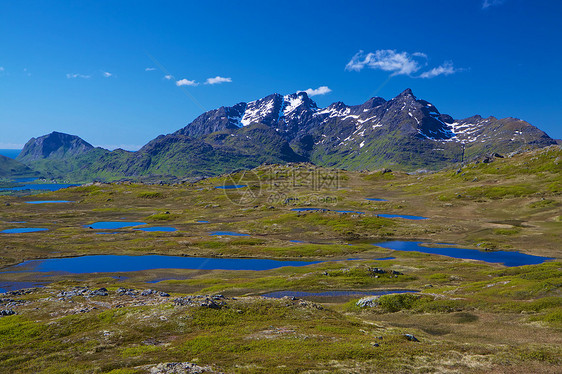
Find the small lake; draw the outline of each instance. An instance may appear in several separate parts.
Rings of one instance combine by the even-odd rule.
[[[35,232],[48,231],[48,229],[46,228],[15,228],[11,229],[7,229],[2,231],[0,231],[0,233],[10,234],[19,233],[30,233]]]
[[[209,234],[213,236],[251,236],[248,234],[246,234],[229,231],[213,231],[209,233]]]
[[[287,266],[304,266],[319,263],[319,261],[314,262],[308,261],[285,261],[262,259],[216,258],[150,255],[140,256],[112,255],[99,255],[78,257],[38,260],[32,260],[4,269],[5,271],[36,272],[59,272],[85,274],[83,273],[124,272],[163,269],[186,269],[209,270],[269,270]]]
[[[58,200],[43,200],[41,201],[27,201],[24,203],[31,204],[43,204],[60,203],[70,203],[74,201]]]
[[[307,297],[339,297],[344,296],[353,297],[376,296],[392,294],[407,293],[414,293],[420,291],[410,290],[383,290],[381,291],[331,291],[317,292],[295,291],[276,291],[261,295],[262,296],[268,298],[273,298],[294,297],[298,298]]]
[[[199,220],[195,222],[199,223],[210,223],[210,221],[201,220]]]
[[[4,188],[0,188],[0,191],[17,191],[28,190],[49,191],[55,191],[66,188],[71,187],[78,186],[78,184],[27,184],[25,185],[16,187]]]
[[[134,222],[114,221],[103,221],[99,222],[96,222],[92,224],[82,226],[84,227],[94,229],[118,229],[139,226],[147,224],[143,222]]]
[[[373,201],[384,202],[389,200],[377,198],[366,198],[366,200],[371,201]]]
[[[166,226],[162,226],[160,227],[151,227],[135,228],[134,230],[144,231],[149,232],[172,232],[177,231],[177,229],[173,227]]]
[[[508,267],[539,264],[554,258],[552,258],[530,255],[514,251],[480,251],[475,249],[471,249],[451,247],[437,247],[421,246],[421,244],[428,244],[423,242],[397,241],[388,241],[390,242],[374,243],[373,245],[389,249],[401,251],[414,251],[424,253],[441,255],[454,258],[478,260],[490,263],[501,263]]]
[[[247,185],[225,185],[223,186],[217,186],[214,188],[219,189],[237,189],[247,187]]]
[[[400,218],[412,220],[424,220],[429,218],[427,217],[418,216],[412,215],[407,215],[387,214],[377,214],[378,217],[389,218]]]

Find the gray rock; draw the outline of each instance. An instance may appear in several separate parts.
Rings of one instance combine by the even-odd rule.
[[[207,296],[198,295],[194,296],[189,296],[177,298],[173,300],[174,304],[178,306],[185,306],[194,307],[196,306],[206,308],[216,309],[220,309],[226,306],[226,298],[221,295],[216,295],[211,297]]]
[[[107,289],[102,287],[103,288],[97,289],[99,290],[92,291],[90,292],[90,296],[108,296],[109,294]]]
[[[374,307],[378,305],[378,298],[381,297],[377,295],[375,296],[369,296],[359,299],[356,304],[359,307],[364,308],[368,307],[370,308]]]
[[[116,291],[119,296],[136,296],[140,293],[139,292],[133,289],[126,289],[121,287]]]
[[[419,341],[414,335],[410,334],[404,334],[404,336],[405,336],[407,340],[415,342],[419,342]]]
[[[162,363],[150,369],[150,374],[189,374],[212,373],[220,373],[207,366],[202,367],[193,363],[185,362],[173,362],[171,363]]]

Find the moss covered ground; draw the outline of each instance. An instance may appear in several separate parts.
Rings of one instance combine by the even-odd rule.
[[[11,309],[17,314],[0,317],[0,368],[1,372],[92,373],[144,373],[157,363],[188,361],[229,373],[294,372],[514,372],[558,373],[561,362],[562,206],[562,152],[559,146],[541,150],[431,174],[408,174],[396,172],[349,172],[318,168],[309,164],[271,165],[188,184],[92,184],[39,195],[0,196],[0,230],[21,227],[43,227],[50,231],[24,234],[0,234],[0,282],[42,283],[45,287],[17,295],[0,294],[0,310]],[[321,262],[302,267],[286,267],[264,271],[232,271],[185,269],[161,269],[133,272],[81,274],[43,274],[11,271],[9,267],[25,260],[101,254],[202,256],[313,260]],[[452,243],[468,248],[516,251],[555,259],[542,264],[514,267],[413,252],[392,251],[371,244],[389,239]],[[418,292],[382,296],[370,307],[358,307],[356,297],[312,297],[295,300],[260,297],[270,291],[369,291],[407,288]],[[144,221],[150,226],[174,226],[176,232],[144,232],[128,228],[113,230],[94,230],[83,227],[95,221]],[[174,299],[191,295],[219,295],[226,296],[222,308],[177,304]],[[163,290],[172,296],[118,296],[118,287]],[[75,287],[107,288],[109,296],[58,296]],[[427,221],[378,217],[383,213],[425,216]],[[31,200],[67,200],[73,203],[49,204],[26,204]],[[213,231],[236,231],[250,236],[209,235]],[[215,189],[232,183],[248,186],[237,189]],[[368,269],[375,267],[388,271],[375,277]],[[319,211],[293,211],[297,208],[323,208]],[[413,334],[420,342],[409,341],[404,334]],[[114,231],[114,235],[98,235],[99,231]],[[381,198],[387,201],[370,201],[365,198]]]

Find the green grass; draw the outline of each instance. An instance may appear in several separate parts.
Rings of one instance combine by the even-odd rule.
[[[134,373],[161,362],[194,361],[227,372],[350,372],[376,370],[392,373],[409,372],[556,372],[560,350],[553,340],[561,326],[561,261],[514,268],[412,252],[393,252],[369,244],[387,238],[452,243],[519,250],[528,253],[558,258],[561,238],[559,151],[546,150],[497,160],[490,164],[466,165],[459,175],[452,171],[411,175],[398,172],[365,174],[341,171],[341,190],[310,191],[306,186],[276,192],[298,200],[271,199],[266,193],[247,205],[232,205],[223,192],[212,188],[225,182],[224,176],[189,184],[164,186],[141,184],[90,185],[40,195],[40,199],[77,201],[71,205],[29,206],[21,196],[1,197],[0,229],[15,227],[9,221],[26,221],[52,230],[44,234],[3,235],[0,267],[30,259],[96,254],[161,255],[315,260],[323,262],[302,267],[287,267],[266,271],[158,270],[126,273],[127,279],[114,279],[118,274],[56,274],[45,279],[59,283],[31,294],[13,297],[27,302],[12,308],[19,314],[0,318],[0,372],[90,373],[95,372]],[[358,308],[350,298],[313,298],[305,300],[271,300],[246,296],[281,290],[310,291],[351,290],[371,291],[385,289],[415,289],[420,293],[382,296],[375,308]],[[154,288],[174,294],[156,305],[140,296],[129,304],[122,299],[77,297],[70,302],[57,301],[57,290],[83,284],[115,290],[119,287]],[[81,226],[90,222],[122,219],[151,222],[167,221],[179,230],[174,233],[144,233],[125,228],[114,235],[97,235]],[[173,306],[172,298],[190,293],[205,294],[221,293],[238,298],[221,310]],[[267,166],[256,170],[272,184],[284,182],[296,166]],[[365,215],[290,212],[292,205],[366,211]],[[376,213],[397,211],[431,217],[424,221],[376,218]],[[251,237],[210,237],[208,231],[229,230],[249,233]],[[387,274],[371,277],[368,266],[403,272],[396,278]],[[0,272],[0,280],[26,280],[30,274]],[[312,196],[337,197],[337,201],[307,200]],[[366,202],[365,197],[388,198],[384,203]],[[414,334],[421,342],[408,342],[404,333]],[[371,259],[390,256],[395,259],[382,261]],[[175,278],[151,284],[147,280]],[[212,221],[207,224],[194,223],[200,219]],[[89,312],[79,312],[87,304]]]
[[[137,195],[138,198],[147,199],[154,199],[161,198],[163,197],[163,193],[156,191],[147,191],[143,192],[139,192]]]

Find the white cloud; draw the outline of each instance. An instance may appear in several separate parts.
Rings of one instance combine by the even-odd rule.
[[[321,86],[316,89],[308,88],[310,89],[304,90],[308,95],[309,96],[324,95],[329,93],[333,91],[328,87],[326,86]]]
[[[196,86],[200,84],[193,80],[189,80],[184,78],[185,79],[183,79],[176,81],[176,86]]]
[[[211,85],[229,82],[232,82],[232,79],[228,77],[223,77],[217,76],[213,78],[208,78],[205,83],[205,84],[209,84]]]
[[[455,69],[452,62],[450,61],[446,61],[441,65],[430,70],[422,73],[419,77],[422,78],[431,78],[436,77],[440,75],[445,75],[445,76],[453,74],[459,71],[459,69]]]
[[[114,75],[108,72],[103,72],[103,76],[107,78],[112,77],[110,76]]]
[[[377,70],[392,72],[391,76],[400,75],[406,75],[415,78],[433,78],[442,75],[450,75],[463,70],[454,68],[452,61],[446,61],[441,65],[418,75],[413,75],[421,70],[422,66],[427,66],[428,57],[425,53],[417,52],[410,54],[406,52],[398,52],[395,50],[378,50],[374,52],[365,54],[365,52],[361,50],[350,60],[346,66],[345,70],[352,71],[360,71],[365,67]]]
[[[428,57],[425,53],[419,52],[416,52],[412,53],[412,56],[419,57],[423,57],[421,58],[427,59]]]
[[[144,69],[146,70],[144,71],[154,71],[157,69],[155,68],[148,67]]]
[[[67,79],[76,79],[74,78],[88,79],[92,77],[90,75],[86,75],[82,74],[73,73],[71,74],[66,74]]]
[[[164,79],[169,80],[170,80],[174,77],[171,75],[166,75],[165,74]]]
[[[346,66],[346,70],[359,71],[366,67],[377,70],[392,72],[392,76],[397,75],[410,75],[418,71],[421,67],[419,62],[414,59],[415,57],[420,58],[426,58],[425,54],[417,52],[415,55],[411,55],[406,52],[398,52],[395,50],[378,50],[374,52],[366,54],[362,51],[360,51],[355,55],[353,57]]]
[[[486,9],[493,6],[498,6],[504,4],[506,0],[484,0],[482,4],[482,9]]]

